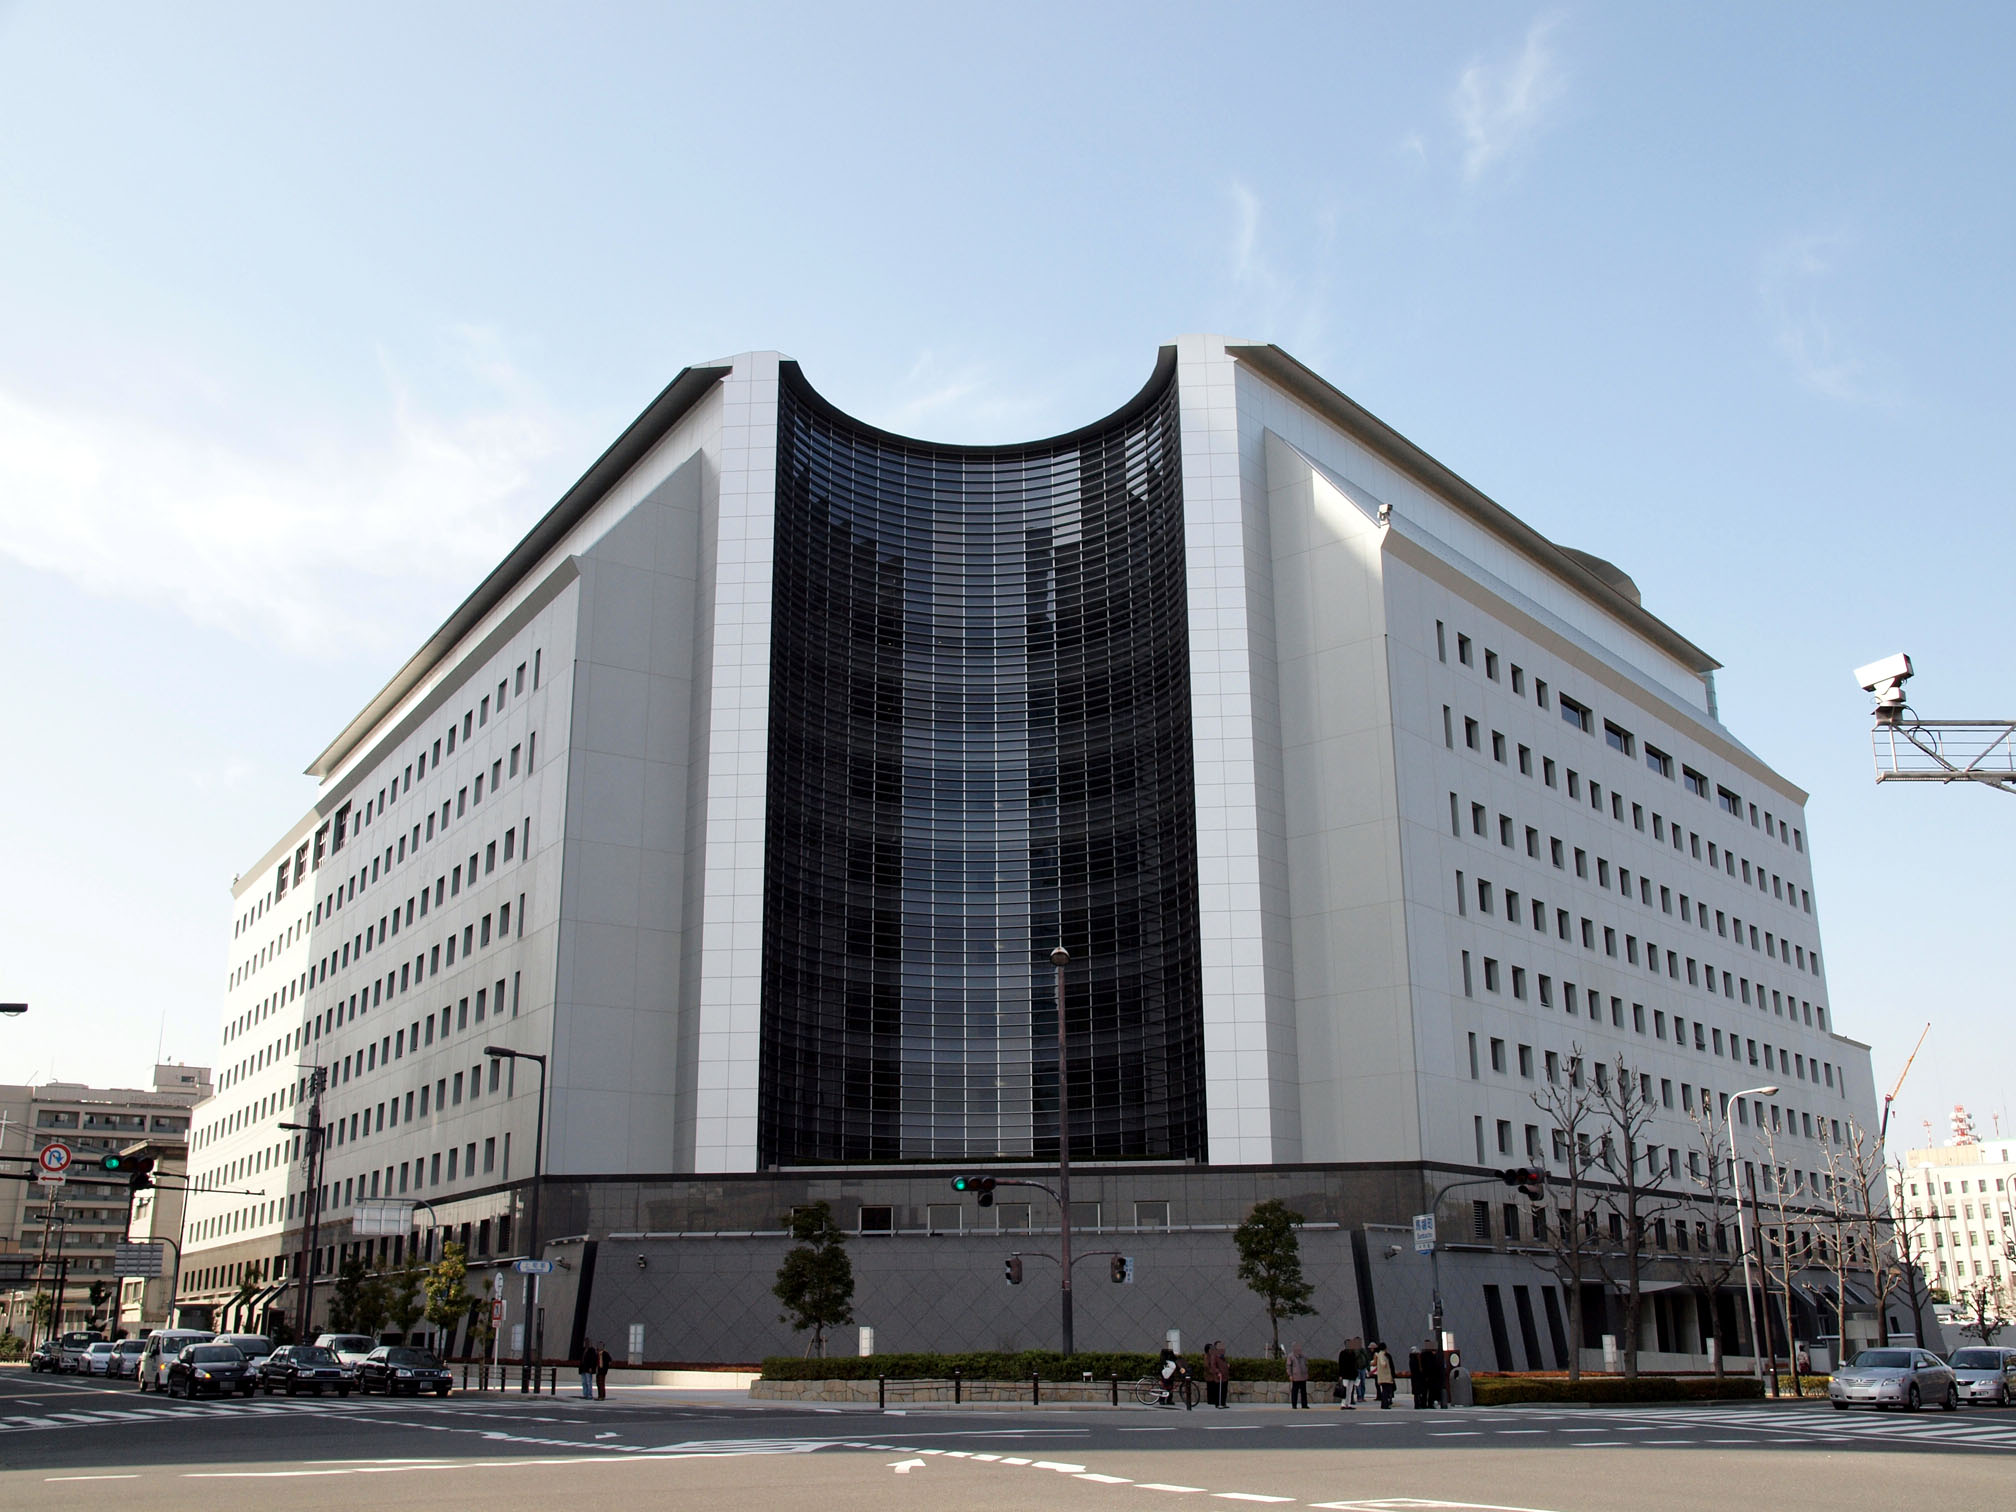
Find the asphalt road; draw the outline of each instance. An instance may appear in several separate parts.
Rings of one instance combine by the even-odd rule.
[[[2002,1504],[2016,1480],[2016,1410],[1906,1415],[1835,1414],[1822,1403],[1627,1409],[1468,1409],[1429,1413],[1254,1407],[1219,1410],[922,1408],[890,1412],[751,1403],[737,1395],[619,1387],[607,1402],[492,1394],[413,1399],[171,1401],[118,1384],[0,1371],[0,1507],[129,1512],[138,1497],[162,1512],[268,1512],[271,1507],[492,1512],[500,1497],[552,1506],[605,1496],[720,1512],[793,1505],[837,1512],[963,1507],[1103,1512],[1188,1502],[1355,1509],[1506,1508],[1523,1512],[1694,1511],[1721,1502],[1859,1509],[1911,1503],[1962,1509]]]

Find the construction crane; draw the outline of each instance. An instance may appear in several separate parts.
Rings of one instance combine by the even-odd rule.
[[[1930,1026],[1928,1022],[1907,1059],[1898,1079],[1890,1092],[1884,1099],[1878,1139],[1878,1149],[1884,1148],[1884,1141],[1894,1102],[1898,1096],[1911,1067],[1929,1032]],[[1931,1142],[1931,1127],[1926,1123],[1928,1146]]]
[[[2016,796],[2016,720],[1923,720],[1907,704],[1903,684],[1914,675],[1910,656],[1900,653],[1857,669],[1854,675],[1859,686],[1876,696],[1872,742],[1877,782],[1981,783]]]

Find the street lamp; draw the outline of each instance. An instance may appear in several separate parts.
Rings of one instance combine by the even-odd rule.
[[[536,1258],[539,1192],[543,1154],[543,1122],[546,1088],[547,1056],[495,1046],[485,1046],[484,1053],[488,1058],[509,1060],[524,1059],[535,1062],[539,1069],[539,1088],[536,1115],[534,1164],[528,1202],[526,1248],[528,1256]],[[533,1307],[535,1276],[528,1270],[524,1276],[523,1294],[524,1330],[521,1358],[521,1393],[532,1392]]]
[[[1061,1310],[1062,1352],[1068,1358],[1074,1353],[1069,1146],[1069,1113],[1065,989],[1065,969],[1070,960],[1069,952],[1060,944],[1051,953],[1050,958],[1055,970],[1055,992],[1057,1023],[1058,1059],[1060,1256],[1062,1273]]]
[[[1735,1094],[1725,1106],[1724,1114],[1730,1149],[1731,1181],[1735,1191],[1738,1214],[1739,1248],[1743,1257],[1746,1307],[1751,1333],[1753,1375],[1762,1379],[1762,1357],[1758,1326],[1758,1314],[1753,1286],[1750,1244],[1748,1239],[1742,1190],[1735,1171],[1736,1149],[1734,1133],[1735,1110],[1743,1098],[1753,1096],[1775,1096],[1779,1090],[1777,1085],[1750,1088]]]

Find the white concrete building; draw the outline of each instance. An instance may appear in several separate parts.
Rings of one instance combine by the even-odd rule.
[[[2016,1247],[2016,1138],[1976,1138],[1969,1127],[1964,1141],[1907,1151],[1901,1188],[1896,1174],[1892,1174],[1892,1207],[1909,1230],[1912,1255],[1930,1286],[1952,1297],[1984,1284],[2004,1294],[2015,1309]]]
[[[1822,1183],[1822,1142],[1874,1113],[1866,1047],[1839,1034],[1823,968],[1804,797],[1718,721],[1712,658],[1650,612],[1617,567],[1552,543],[1275,347],[1190,336],[1167,348],[1143,393],[1096,426],[1023,447],[943,447],[886,435],[840,414],[774,352],[684,371],[314,762],[315,804],[237,884],[219,1091],[197,1119],[187,1287],[220,1304],[250,1275],[283,1307],[308,1204],[300,1160],[311,1064],[328,1070],[321,1263],[334,1265],[359,1200],[421,1203],[386,1255],[451,1228],[481,1256],[522,1250],[538,1074],[487,1045],[550,1058],[540,1244],[661,1246],[548,1293],[548,1347],[647,1316],[666,1358],[746,1358],[778,1341],[762,1252],[790,1204],[821,1195],[892,1259],[858,1261],[894,1349],[1018,1337],[967,1256],[933,1280],[943,1311],[906,1307],[904,1234],[975,1236],[1009,1220],[947,1203],[946,1161],[1001,1170],[1054,1158],[1059,1121],[1048,950],[1066,944],[1072,1135],[1091,1225],[1171,1248],[1160,1279],[1083,1305],[1151,1338],[1156,1308],[1233,1336],[1242,1297],[1207,1234],[1276,1191],[1338,1234],[1333,1310],[1373,1333],[1382,1294],[1411,1315],[1422,1278],[1372,1261],[1367,1231],[1406,1221],[1433,1182],[1557,1159],[1532,1095],[1578,1051],[1644,1077],[1678,1187],[1698,1114],[1719,1120],[1734,1092],[1780,1086],[1739,1106],[1738,1146],[1767,1130],[1800,1195]],[[1514,1368],[1561,1354],[1560,1311],[1512,1208],[1455,1201],[1476,1267],[1449,1305]],[[1656,1345],[1694,1353],[1699,1327],[1661,1307]],[[641,1271],[712,1277],[653,1299]]]

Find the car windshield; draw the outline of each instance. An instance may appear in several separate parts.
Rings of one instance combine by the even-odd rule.
[[[88,1352],[96,1354],[108,1354],[113,1352],[114,1346],[109,1343],[92,1343]]]
[[[339,1350],[370,1352],[374,1347],[376,1342],[367,1336],[349,1335],[331,1336],[326,1347]]]
[[[1854,1358],[1853,1367],[1857,1369],[1908,1369],[1911,1363],[1910,1354],[1905,1350],[1884,1349],[1862,1351]]]
[[[272,1349],[271,1342],[262,1336],[233,1336],[230,1341],[232,1345],[248,1355],[270,1353]]]
[[[297,1347],[289,1353],[288,1358],[295,1363],[314,1365],[331,1365],[337,1363],[336,1356],[328,1348],[312,1347]]]
[[[241,1362],[244,1358],[240,1351],[231,1346],[200,1346],[191,1348],[190,1357],[196,1364],[217,1364]]]
[[[386,1358],[388,1363],[405,1366],[436,1367],[440,1364],[438,1359],[428,1351],[412,1348],[396,1348],[387,1352]]]
[[[2002,1356],[2000,1350],[1988,1349],[1962,1349],[1952,1357],[1951,1364],[1958,1369],[1981,1369],[1992,1370],[2001,1368]]]
[[[145,1347],[144,1341],[136,1340],[126,1340],[118,1343],[115,1347],[115,1353],[142,1353]]]

